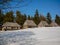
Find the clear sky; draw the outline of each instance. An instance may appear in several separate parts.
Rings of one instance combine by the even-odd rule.
[[[13,10],[15,12],[17,10],[21,11],[21,13],[24,13],[28,15],[34,16],[36,8],[37,10],[38,8],[39,14],[41,14],[45,16],[46,16],[47,13],[50,12],[53,19],[57,13],[60,17],[60,0],[34,0],[27,6],[18,8],[12,9],[10,10]]]

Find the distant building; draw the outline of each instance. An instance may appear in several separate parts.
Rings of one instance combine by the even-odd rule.
[[[51,22],[50,26],[53,27],[57,27],[59,25],[57,23],[53,22]]]
[[[20,29],[21,26],[19,24],[11,22],[7,22],[2,25],[2,29],[11,30],[15,29],[14,30]]]
[[[38,25],[38,27],[48,27],[49,26],[47,22],[45,21],[41,21]]]
[[[38,26],[34,23],[34,21],[33,20],[26,20],[24,24],[23,23],[23,28],[33,28]]]

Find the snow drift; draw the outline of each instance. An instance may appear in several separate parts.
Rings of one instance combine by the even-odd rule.
[[[31,28],[18,30],[12,31],[8,31],[4,32],[6,31],[1,31],[0,34],[0,45],[60,45],[60,27],[42,27],[38,28]]]

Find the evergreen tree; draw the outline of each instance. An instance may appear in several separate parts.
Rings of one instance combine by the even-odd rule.
[[[28,16],[28,20],[31,20],[31,18],[29,14]]]
[[[21,14],[19,11],[16,11],[16,21],[19,25],[20,24],[20,20]]]
[[[4,18],[3,22],[14,22],[14,18],[13,11],[9,11],[11,12],[7,12],[5,16],[4,14]]]
[[[23,17],[23,24],[25,22],[27,18],[26,14],[24,14]]]
[[[55,21],[58,25],[60,25],[60,17],[57,15],[56,14]]]
[[[32,21],[34,18],[33,16],[30,17]]]
[[[1,9],[0,12],[0,24],[3,24],[3,19],[4,15]]]
[[[22,26],[25,21],[27,17],[26,14],[22,15],[21,12],[17,11],[16,14],[16,22]]]
[[[37,8],[33,19],[36,24],[38,25],[40,21],[39,16],[39,15]]]
[[[49,25],[52,21],[50,13],[47,13],[47,22]]]
[[[27,18],[26,14],[25,14],[20,16],[22,16],[21,19],[22,19],[21,22],[22,27]]]
[[[42,15],[40,15],[39,19],[40,17],[40,21],[46,21],[46,18]]]

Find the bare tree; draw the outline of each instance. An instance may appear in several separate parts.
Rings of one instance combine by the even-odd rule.
[[[4,9],[13,8],[19,8],[25,6],[26,6],[32,2],[32,0],[1,0],[0,3],[0,9]]]

